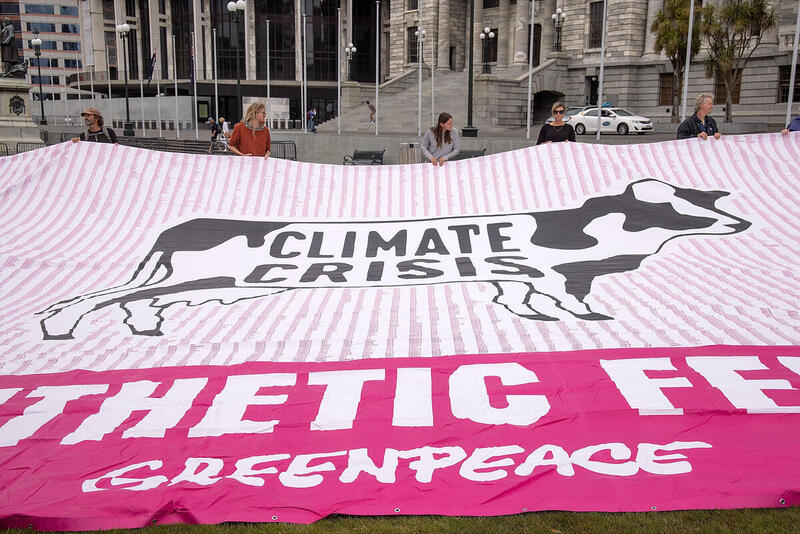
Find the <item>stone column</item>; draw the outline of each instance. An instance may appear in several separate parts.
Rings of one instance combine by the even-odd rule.
[[[654,48],[656,39],[656,35],[650,31],[651,26],[655,18],[657,13],[662,7],[662,0],[648,0],[647,5],[647,12],[645,34],[645,39],[643,55],[655,55]],[[695,13],[696,18],[694,23],[697,23],[697,10]]]
[[[244,53],[245,61],[245,75],[243,79],[248,80],[254,80],[257,78],[256,73],[256,42],[255,7],[252,2],[248,2],[244,14],[244,20],[243,24],[245,36],[245,49]]]
[[[482,15],[483,11],[482,4],[482,0],[474,0],[473,10],[474,16],[474,31],[473,54],[473,65],[468,65],[469,58],[468,53],[465,56],[465,64],[469,68],[474,68],[475,65],[482,65],[482,42],[479,36],[483,29]],[[466,23],[467,38],[468,40],[469,24],[469,14],[467,14]],[[479,69],[477,73],[481,73]],[[468,41],[466,46],[469,46]]]
[[[302,13],[302,0],[295,0],[295,80],[299,82],[302,80],[302,34],[303,30],[302,25],[303,20]]]
[[[498,34],[495,38],[497,42],[497,68],[501,68],[510,66],[512,62],[512,50],[514,35],[513,11],[511,8],[509,0],[500,0],[499,11],[499,19],[497,23]]]
[[[452,67],[450,64],[450,38],[449,31],[451,22],[450,19],[450,0],[439,0],[438,13],[438,33],[437,70],[448,70]]]
[[[513,63],[515,66],[524,67],[528,64],[528,24],[530,20],[530,1],[517,0],[514,30],[514,42]]]

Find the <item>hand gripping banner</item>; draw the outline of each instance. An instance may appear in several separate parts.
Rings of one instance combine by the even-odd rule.
[[[760,135],[623,146],[556,144],[434,166],[344,167],[259,159],[172,154],[88,143],[64,144],[0,160],[1,277],[0,414],[0,522],[52,530],[133,527],[157,522],[312,521],[331,513],[496,515],[544,509],[621,511],[693,508],[787,506],[797,504],[800,361],[797,281],[800,145],[797,136]]]

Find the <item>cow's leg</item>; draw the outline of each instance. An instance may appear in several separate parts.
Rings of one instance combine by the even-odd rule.
[[[155,336],[162,335],[161,326],[163,319],[161,315],[163,308],[155,305],[155,299],[143,299],[139,300],[132,300],[120,303],[127,316],[123,323],[128,325],[133,334]]]
[[[164,280],[169,271],[167,267],[159,263],[162,253],[158,252],[156,253],[151,253],[128,282],[120,285],[90,292],[54,303],[38,313],[45,314],[56,312],[90,299],[118,294],[123,294],[146,287],[154,285]]]
[[[531,301],[541,302],[547,300],[553,303],[563,316],[565,311],[575,317],[586,320],[608,320],[612,318],[603,314],[595,312],[590,309],[588,305],[571,294],[567,292],[566,286],[567,282],[567,278],[560,274],[561,273],[552,272],[545,272],[545,278],[536,281],[536,291],[540,297],[538,298],[531,297]],[[557,316],[560,314],[554,313],[553,315]]]
[[[84,316],[102,306],[97,306],[93,301],[83,300],[63,307],[52,312],[39,322],[42,330],[44,339],[73,339],[72,334],[78,323]]]
[[[229,287],[191,291],[135,300],[128,300],[120,304],[127,315],[125,322],[134,334],[155,336],[162,335],[161,327],[163,320],[162,311],[173,304],[181,303],[190,306],[197,306],[212,302],[225,305],[229,305],[242,300],[262,297],[286,291],[286,288],[240,287],[233,286]]]
[[[493,300],[493,302],[500,304],[512,313],[523,318],[535,320],[558,320],[558,316],[553,316],[546,313],[547,310],[555,310],[555,303],[552,301],[548,302],[534,303],[531,299],[539,301],[538,296],[543,296],[536,293],[532,285],[524,282],[504,281],[499,281],[492,283],[498,291],[498,295]],[[541,312],[540,307],[543,303],[545,307]]]

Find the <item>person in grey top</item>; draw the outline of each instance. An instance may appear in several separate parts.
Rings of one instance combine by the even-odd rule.
[[[434,165],[442,165],[460,152],[460,145],[458,132],[453,129],[453,116],[443,111],[439,116],[437,121],[437,125],[431,128],[426,132],[422,142],[421,150],[426,158]]]

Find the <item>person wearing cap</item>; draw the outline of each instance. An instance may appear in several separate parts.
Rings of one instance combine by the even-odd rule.
[[[80,114],[83,117],[86,128],[79,136],[71,139],[72,142],[83,141],[118,144],[118,140],[116,135],[112,129],[104,127],[104,122],[101,112],[95,108],[88,108]]]

